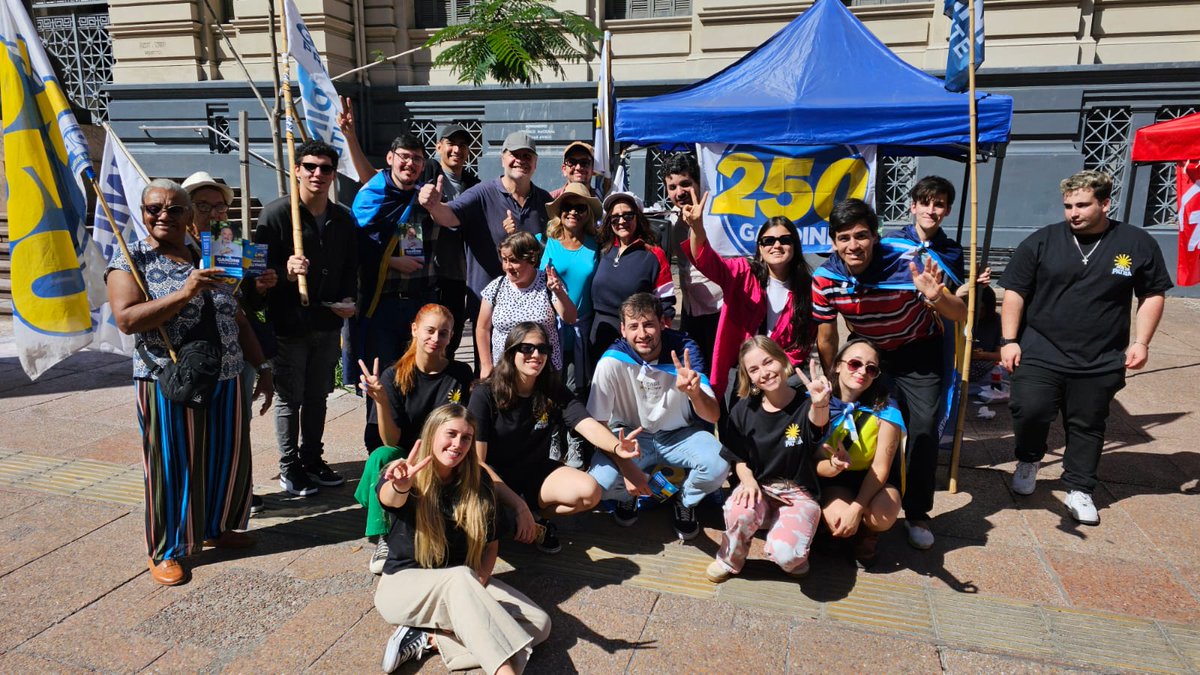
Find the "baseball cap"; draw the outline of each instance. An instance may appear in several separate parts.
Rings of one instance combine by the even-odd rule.
[[[448,123],[439,127],[437,131],[437,140],[447,139],[457,134],[465,134],[469,136],[471,135],[462,125],[455,123]]]
[[[537,153],[536,144],[532,137],[526,132],[522,131],[514,131],[507,135],[502,147],[502,152],[506,151],[510,152],[518,150],[525,149],[532,151],[536,155]]]
[[[582,141],[574,141],[565,147],[563,154],[564,159],[575,149],[581,149],[586,152],[589,156],[594,158],[594,151],[591,145]]]
[[[637,212],[644,212],[644,204],[642,199],[634,193],[628,192],[613,192],[606,196],[603,203],[603,208],[606,213],[610,211],[612,206],[615,202],[624,200],[631,201],[635,206]]]

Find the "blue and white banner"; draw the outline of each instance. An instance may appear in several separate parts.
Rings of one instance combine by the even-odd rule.
[[[106,260],[111,260],[113,253],[118,247],[114,232],[118,227],[128,244],[145,238],[149,234],[140,218],[140,199],[147,182],[130,155],[109,128],[106,140],[99,178],[100,188],[116,222],[112,223],[102,207],[98,203],[93,223],[93,238],[100,247]]]
[[[806,253],[829,251],[828,220],[834,204],[851,196],[873,204],[876,146],[815,146],[801,147],[706,144],[698,146],[697,152],[705,186],[710,195],[705,217],[708,239],[714,250],[724,256],[752,255],[756,249],[755,237],[760,226],[770,218],[784,215],[796,225]]]
[[[970,9],[966,0],[945,0],[944,14],[951,19],[951,24],[945,80],[945,87],[949,92],[967,92],[969,78],[968,67],[970,44],[967,37],[970,32]],[[984,60],[984,15],[983,0],[974,0],[975,16],[975,44],[974,65],[977,70]]]
[[[338,171],[354,181],[361,181],[350,154],[346,138],[338,126],[337,119],[343,110],[339,96],[311,36],[293,0],[285,0],[285,11],[288,28],[288,44],[289,54],[297,64],[297,78],[299,82],[306,126],[312,138],[321,140],[333,146],[339,154]]]

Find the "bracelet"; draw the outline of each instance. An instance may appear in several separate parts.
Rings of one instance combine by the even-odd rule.
[[[395,486],[394,482],[389,481],[389,485],[396,494],[401,495],[407,495],[411,490],[411,486],[408,490],[402,491],[398,490]]]
[[[932,299],[925,297],[926,302],[930,305],[935,305],[942,298],[942,294],[940,292]]]
[[[617,452],[621,445],[621,441],[618,441],[614,446],[613,450],[612,451],[613,454],[617,454]]]
[[[1148,350],[1149,348],[1149,344],[1139,341],[1136,340],[1131,343],[1133,344],[1139,344],[1146,348]]]
[[[824,405],[812,405],[812,408],[817,409],[827,409],[831,406],[827,403]]]

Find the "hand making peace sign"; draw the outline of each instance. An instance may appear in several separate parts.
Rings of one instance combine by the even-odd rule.
[[[807,376],[802,368],[796,368],[796,374],[805,385],[809,394],[812,406],[820,408],[828,406],[832,391],[832,387],[821,366],[817,352],[813,351],[810,355],[809,366],[809,372]]]
[[[548,264],[545,269],[547,289],[552,293],[559,294],[557,293],[566,291],[565,285],[552,264]]]
[[[672,351],[672,360],[677,371],[676,388],[690,397],[701,392],[700,384],[701,382],[700,373],[692,368],[689,354],[685,348],[682,363],[676,354]]]
[[[414,443],[412,450],[407,459],[397,460],[387,465],[384,471],[384,480],[391,481],[391,486],[395,492],[401,494],[406,493],[411,489],[414,478],[419,472],[432,462],[433,458],[432,454],[417,461],[418,451],[422,442],[419,440]]]
[[[614,449],[614,454],[621,459],[633,459],[640,456],[640,449],[636,437],[643,431],[643,427],[640,426],[627,435],[624,428],[619,429],[617,435],[618,442]]]
[[[697,198],[695,187],[693,185],[689,190],[691,198],[691,204],[680,205],[680,215],[683,221],[691,228],[703,227],[703,216],[707,202],[709,198],[709,192],[706,191],[701,199]]]
[[[361,359],[357,360],[361,371],[359,387],[362,392],[367,396],[378,403],[385,404],[389,403],[380,378],[379,361],[377,357],[374,361],[373,368],[369,370]]]

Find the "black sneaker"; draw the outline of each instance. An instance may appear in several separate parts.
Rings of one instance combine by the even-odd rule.
[[[382,662],[382,668],[384,672],[391,673],[404,663],[421,657],[426,649],[427,639],[426,633],[418,629],[406,626],[399,626],[388,640]]]
[[[251,502],[250,511],[251,515],[257,514],[263,511],[265,507],[262,497],[252,494],[252,498]]]
[[[544,530],[534,543],[540,552],[551,554],[559,553],[562,549],[561,544],[557,537],[557,526],[545,519],[538,519],[537,524],[541,526]]]
[[[617,503],[612,513],[615,522],[622,527],[630,527],[637,523],[638,517],[637,501],[635,497],[629,501]]]
[[[696,519],[694,507],[685,506],[679,498],[676,498],[674,502],[674,517],[673,524],[675,532],[680,540],[690,540],[696,537],[699,533],[699,525]]]
[[[281,473],[279,483],[281,488],[293,495],[303,497],[310,496],[319,493],[319,488],[315,485],[306,472],[298,467],[294,467],[286,470]]]
[[[327,463],[318,458],[314,463],[305,467],[305,471],[311,480],[319,485],[332,487],[344,484],[345,480],[342,476],[334,471]]]

